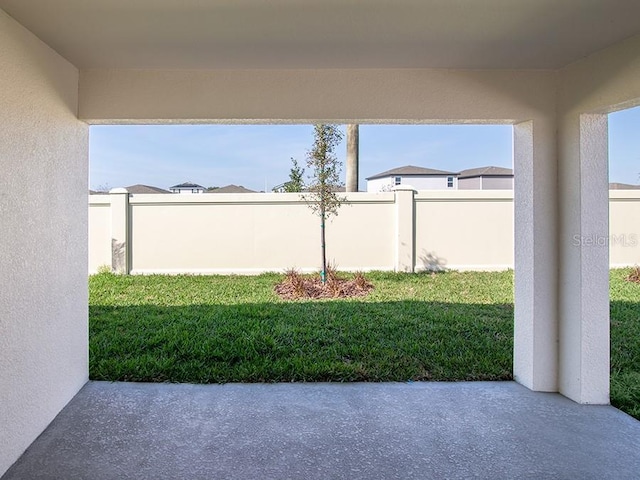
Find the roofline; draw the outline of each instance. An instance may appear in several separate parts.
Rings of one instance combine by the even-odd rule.
[[[371,180],[381,178],[401,176],[402,177],[425,176],[457,176],[460,174],[453,172],[444,172],[440,173],[428,173],[430,174],[424,173],[409,173],[403,174],[403,173],[379,175],[375,175],[371,177],[365,178],[365,180]]]
[[[484,177],[492,178],[513,177],[514,175],[513,173],[507,174],[508,173],[500,174],[495,174],[497,173],[491,174],[485,174],[479,173],[481,174],[463,175],[459,175],[458,178],[459,179],[473,178]]]

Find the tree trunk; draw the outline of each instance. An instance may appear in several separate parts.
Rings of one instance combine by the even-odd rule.
[[[323,210],[321,213],[321,243],[322,261],[321,280],[322,284],[326,284],[326,253],[325,230],[325,214]]]
[[[358,192],[359,160],[359,124],[348,124],[346,130],[347,153],[346,166],[346,192]]]

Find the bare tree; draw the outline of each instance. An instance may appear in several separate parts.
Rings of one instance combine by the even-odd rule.
[[[326,221],[331,215],[337,215],[341,200],[336,192],[342,185],[339,178],[341,163],[335,154],[335,150],[342,140],[343,136],[337,125],[327,124],[316,124],[314,128],[314,143],[312,148],[307,154],[307,166],[312,171],[309,177],[311,183],[303,197],[312,211],[321,218],[321,252],[322,264],[321,277],[322,283],[326,282],[327,263],[326,256],[326,241],[325,237]]]

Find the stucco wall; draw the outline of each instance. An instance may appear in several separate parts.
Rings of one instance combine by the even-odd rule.
[[[319,244],[317,219],[296,194],[206,194],[196,199],[167,195],[132,195],[129,202],[132,257],[131,264],[134,273],[219,273],[252,274],[295,267],[307,271],[317,271]],[[475,191],[417,192],[414,197],[415,206],[414,227],[415,271],[430,268],[497,270],[514,267],[514,221],[513,192]],[[394,270],[396,215],[393,192],[380,194],[346,194],[348,200],[327,226],[328,254],[342,270]],[[609,212],[609,234],[604,236],[574,236],[571,240],[574,247],[609,248],[611,268],[640,265],[640,191],[610,191]],[[111,266],[112,211],[110,195],[89,195],[89,273],[95,273],[101,266]]]
[[[121,236],[130,239],[130,264],[133,273],[221,273],[252,274],[295,267],[304,271],[317,271],[319,267],[319,222],[297,194],[203,194],[196,198],[173,195],[130,195],[128,221],[129,233]],[[433,191],[414,194],[408,204],[401,203],[394,192],[378,194],[358,193],[345,194],[346,201],[327,226],[328,257],[344,270],[396,270],[400,217],[409,220],[408,230],[401,240],[403,245],[409,245],[414,259],[408,259],[408,268],[417,270],[446,268],[495,270],[513,268],[513,196],[511,192],[452,192]],[[90,196],[90,260],[89,269],[93,274],[100,266],[112,264],[110,248],[113,218],[123,219],[127,214],[113,215],[111,209],[126,208],[124,203],[109,204],[109,196],[116,200],[120,194]]]
[[[296,194],[207,194],[195,199],[168,195],[132,195],[129,202],[132,249],[131,265],[135,273],[175,273],[179,272],[252,274],[267,271],[278,271],[293,267],[308,271],[317,271],[319,242],[316,219]],[[514,267],[514,224],[513,191],[416,192],[415,200],[415,269],[434,268],[498,270]],[[330,221],[327,228],[330,257],[344,270],[394,270],[395,227],[394,192],[380,194],[346,194],[347,201],[336,218]],[[610,247],[610,267],[626,267],[640,264],[640,191],[610,191],[608,236],[572,237],[573,246]],[[112,211],[110,195],[89,195],[89,272],[94,273],[102,266],[111,266]]]
[[[88,379],[87,339],[87,207],[87,127],[76,119],[77,103],[78,71],[0,10],[0,155],[2,170],[0,177],[0,273],[0,416],[0,476],[16,460]]]
[[[319,220],[297,194],[203,194],[188,199],[165,195],[137,195],[130,198],[131,220],[131,265],[133,273],[168,272],[258,273],[296,267],[304,271],[314,271],[318,269],[320,254],[320,233]],[[393,263],[393,249],[388,248],[393,242],[393,193],[377,195],[358,194],[356,199],[344,204],[336,217],[331,217],[326,227],[328,258],[343,269],[388,269]]]
[[[89,269],[90,273],[95,273],[100,266],[111,267],[111,251],[112,247],[111,240],[111,205],[109,195],[90,195],[89,200],[90,207],[88,214],[88,241]]]
[[[610,250],[610,266],[615,267],[635,266],[640,265],[640,191],[614,191],[610,193],[609,214],[609,236],[605,238],[586,238],[585,241],[596,243],[608,243]]]
[[[514,237],[513,228],[513,196],[511,192],[485,192],[455,191],[453,192],[418,192],[415,198],[416,204],[416,226],[415,237],[417,264],[419,268],[439,267],[457,269],[498,270],[513,267]]]

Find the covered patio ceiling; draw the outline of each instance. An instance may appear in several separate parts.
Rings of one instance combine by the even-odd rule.
[[[156,69],[218,69],[399,68],[506,69],[557,69],[640,32],[640,2],[635,0],[459,0],[197,0],[0,0],[0,7],[78,68]]]

